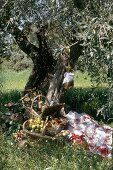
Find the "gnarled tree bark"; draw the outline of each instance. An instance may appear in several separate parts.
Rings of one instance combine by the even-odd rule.
[[[44,82],[45,79],[48,75],[49,72],[50,74],[53,70],[56,62],[48,46],[45,35],[44,28],[41,28],[39,32],[38,31],[37,36],[39,43],[39,48],[35,46],[29,42],[26,36],[17,26],[13,24],[12,34],[14,37],[17,43],[21,50],[31,57],[31,58],[33,62],[33,68],[31,74],[27,83],[25,87],[25,90],[30,89],[40,89],[40,87]]]
[[[82,42],[78,42],[71,46],[70,49],[70,53],[67,60],[64,54],[63,58],[61,55],[59,58],[56,63],[56,61],[53,56],[48,46],[43,27],[38,33],[37,31],[37,36],[39,43],[39,47],[37,47],[29,42],[26,36],[23,31],[22,31],[15,25],[13,25],[12,34],[14,37],[21,50],[25,52],[26,54],[30,56],[33,62],[33,68],[31,74],[27,83],[25,87],[25,91],[29,89],[40,89],[45,87],[44,82],[45,84],[45,78],[47,81],[48,74],[51,73],[53,74],[54,72],[54,75],[52,75],[52,79],[50,80],[47,93],[47,97],[50,103],[53,100],[59,102],[63,90],[62,83],[65,70],[65,65],[66,67],[68,61],[69,59],[72,69],[76,64],[78,59],[82,52],[82,46],[79,44]],[[46,85],[47,87],[47,82]]]
[[[61,95],[62,97],[63,92],[63,88],[62,84],[64,76],[65,71],[66,71],[65,69],[68,62],[69,61],[72,68],[76,71],[76,67],[75,67],[77,63],[78,59],[82,53],[82,49],[81,42],[78,42],[74,44],[75,45],[70,46],[70,53],[68,57],[68,58],[64,55],[62,58],[60,55],[58,62],[57,60],[56,70],[54,75],[50,82],[50,85],[48,90],[47,97],[50,103],[51,103],[51,100],[54,104],[55,102],[59,103],[61,101],[62,103]]]

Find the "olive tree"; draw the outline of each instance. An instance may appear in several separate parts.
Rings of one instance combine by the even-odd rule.
[[[32,59],[33,63],[33,69],[25,88],[25,89],[34,88],[38,88],[47,86],[48,79],[49,79],[48,75],[52,73],[52,74],[57,75],[52,78],[51,83],[55,85],[49,90],[50,94],[47,96],[50,96],[50,100],[53,93],[57,95],[60,91],[60,88],[62,84],[63,75],[65,70],[65,66],[69,58],[69,54],[67,48],[72,39],[70,30],[71,28],[70,23],[71,25],[71,13],[68,11],[72,11],[72,5],[68,5],[68,2],[62,1],[63,2],[57,1],[28,1],[30,2],[24,1],[9,0],[4,2],[1,11],[1,29],[4,34],[8,37],[15,39],[20,49],[28,55]],[[71,54],[71,60],[77,61]],[[75,47],[80,46],[78,41]],[[76,58],[81,54],[79,52]],[[64,55],[60,55],[63,52]],[[61,63],[61,66],[58,64]],[[73,65],[73,61],[71,62]],[[5,41],[5,35],[4,38]]]
[[[103,83],[107,84],[108,89],[109,87],[108,96],[108,101],[99,111],[99,112],[106,113],[111,115],[113,112],[113,99],[112,95],[113,89],[113,48],[112,50],[113,44],[113,3],[111,0],[107,1],[106,0],[104,1],[99,0],[95,1],[92,1],[84,7],[84,10],[82,9],[79,14],[81,19],[81,22],[79,22],[80,26],[80,31],[75,35],[83,40],[83,54],[79,59],[79,68],[81,67],[82,70],[86,70],[90,74],[92,82],[96,84],[97,86]]]

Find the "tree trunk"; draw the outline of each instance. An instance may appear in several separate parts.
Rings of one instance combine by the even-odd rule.
[[[65,70],[65,66],[62,58],[60,58],[57,62],[55,73],[53,77],[50,82],[50,84],[47,95],[47,100],[48,98],[49,103],[53,104],[54,103],[59,103],[60,97],[62,93],[63,89],[63,88],[62,84]]]
[[[64,55],[62,58],[61,56],[57,62],[55,73],[53,77],[50,82],[50,84],[47,95],[47,98],[50,103],[52,102],[55,103],[63,102],[62,99],[63,92],[63,88],[62,81],[63,83],[64,74],[66,70],[65,69],[68,62],[69,62],[72,68],[76,71],[76,68],[75,67],[77,64],[78,59],[82,53],[82,49],[81,42],[77,42],[77,43],[71,46],[70,49],[70,53],[68,57],[68,58]]]
[[[41,30],[37,33],[37,37],[39,42],[39,48],[30,43],[27,38],[25,34],[15,25],[13,27],[12,35],[13,35],[21,50],[23,51],[30,56],[33,62],[33,68],[31,74],[25,87],[25,91],[27,91],[29,89],[38,89],[45,88],[45,80],[46,78],[46,87],[47,85],[47,81],[50,85],[48,86],[47,97],[50,103],[54,100],[54,102],[59,102],[63,91],[62,83],[65,70],[65,66],[66,66],[69,59],[72,69],[76,64],[78,59],[82,52],[82,48],[80,44],[82,42],[78,42],[74,45],[70,47],[70,58],[69,56],[67,61],[67,56],[60,56],[58,61],[56,62],[52,55],[52,54],[49,48],[46,40],[44,28],[40,29]],[[54,70],[54,74],[53,76],[49,83],[48,78],[48,74],[51,73],[52,73],[52,75]]]
[[[47,82],[48,76],[49,73],[53,73],[54,70],[54,76],[53,74],[52,78],[49,83],[50,84],[47,92],[47,97],[50,103],[51,103],[52,100],[59,102],[61,95],[63,91],[62,83],[65,70],[65,66],[67,65],[68,60],[70,60],[71,67],[74,68],[80,55],[81,55],[82,49],[81,45],[79,44],[82,42],[79,42],[74,45],[70,47],[70,58],[69,56],[67,61],[65,54],[63,57],[61,56],[60,55],[59,60],[58,59],[57,64],[49,48],[46,40],[44,28],[41,28],[39,32],[38,31],[37,36],[39,43],[39,48],[30,43],[27,38],[23,31],[20,30],[16,25],[12,24],[13,25],[13,29],[11,30],[12,34],[14,37],[21,50],[31,57],[31,58],[33,62],[33,68],[31,74],[25,87],[25,91],[29,89],[40,89],[45,87],[45,78]],[[46,82],[46,84],[47,87],[47,83]]]
[[[45,35],[45,31],[44,28],[41,28],[39,32],[37,34],[36,33],[39,44],[39,48],[30,43],[27,38],[23,31],[20,30],[16,25],[12,24],[13,28],[11,31],[12,31],[12,35],[13,35],[17,43],[21,50],[31,57],[31,58],[33,62],[33,68],[31,74],[25,87],[25,91],[29,89],[40,89],[40,88],[44,83],[45,78],[47,77],[49,73],[51,73],[54,69],[55,64],[56,62],[48,46]]]

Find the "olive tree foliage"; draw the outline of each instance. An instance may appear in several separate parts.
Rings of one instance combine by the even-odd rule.
[[[12,39],[15,41],[13,33],[15,32],[13,31],[15,26],[26,36],[28,41],[35,46],[38,47],[40,43],[38,38],[37,37],[37,33],[41,31],[39,30],[43,27],[45,32],[46,40],[55,58],[59,53],[63,51],[64,48],[70,44],[70,41],[72,37],[71,31],[70,30],[72,26],[71,21],[72,12],[73,10],[72,1],[68,1],[64,0],[63,1],[57,0],[34,0],[36,1],[29,0],[31,1],[23,0],[19,1],[15,0],[6,0],[8,1],[3,0],[2,3],[0,12],[1,18],[0,24],[3,36],[2,35],[2,39],[1,50],[4,45],[5,43],[6,45],[6,37],[9,37],[8,40],[9,45],[6,46],[9,47],[12,42]],[[5,56],[7,50],[6,48],[6,52],[4,48],[4,54]],[[22,45],[20,44],[21,45],[21,50],[23,50]],[[24,50],[25,53],[29,52],[27,51]],[[1,56],[3,56],[3,53],[1,53]],[[30,56],[29,53],[28,56]]]
[[[113,11],[112,6],[113,8],[111,1],[105,1],[105,2],[97,0],[97,1],[98,2],[94,1],[95,5],[95,10],[93,10],[98,12],[96,13],[91,13],[93,12],[87,9],[89,9],[89,5],[83,10],[85,11],[81,11],[80,15],[81,19],[81,22],[79,22],[80,26],[80,31],[77,32],[76,36],[82,39],[83,39],[83,44],[82,44],[84,48],[83,51],[83,56],[85,56],[81,58],[81,63],[82,61],[84,65],[85,66],[81,68],[87,70],[90,74],[92,78],[92,81],[96,81],[98,85],[99,84],[103,82],[108,82],[111,87],[112,85],[111,86],[112,64],[112,58],[113,52],[112,48],[113,44],[113,27],[112,23]],[[96,9],[98,6],[98,10]]]
[[[98,85],[105,83],[107,84],[109,88],[108,101],[98,112],[107,113],[108,115],[113,113],[113,3],[111,0],[107,1],[106,0],[102,1],[100,0],[96,0],[98,1],[89,1],[90,3],[85,6],[84,10],[82,9],[80,13],[81,22],[79,22],[80,30],[81,31],[77,32],[76,36],[82,39],[83,39],[83,57],[82,55],[80,59],[79,57],[79,68],[81,67],[82,70],[86,70],[90,74],[92,82],[95,82],[97,86]]]
[[[16,24],[20,30],[23,30],[28,39],[31,34],[31,38],[32,37],[34,33],[34,39],[32,38],[30,40],[32,43],[36,45],[37,43],[35,33],[39,30],[41,26],[44,26],[46,30],[46,35],[48,38],[48,42],[50,39],[50,45],[52,50],[55,49],[59,48],[59,45],[64,47],[64,44],[68,43],[70,35],[69,27],[70,23],[69,24],[71,17],[71,12],[73,8],[73,6],[68,4],[70,3],[69,2],[64,0],[62,1],[56,0],[29,0],[31,1],[23,0],[18,1],[16,0],[6,0],[8,1],[3,0],[2,3],[0,11],[1,13],[1,27],[2,33],[5,33],[3,37],[4,37],[10,34],[11,37],[11,27],[13,28],[12,24]],[[35,29],[33,31],[33,27],[34,25]]]

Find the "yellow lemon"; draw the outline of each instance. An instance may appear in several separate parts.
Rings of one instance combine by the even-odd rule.
[[[36,127],[36,125],[34,124],[30,127],[33,129],[37,128]]]

